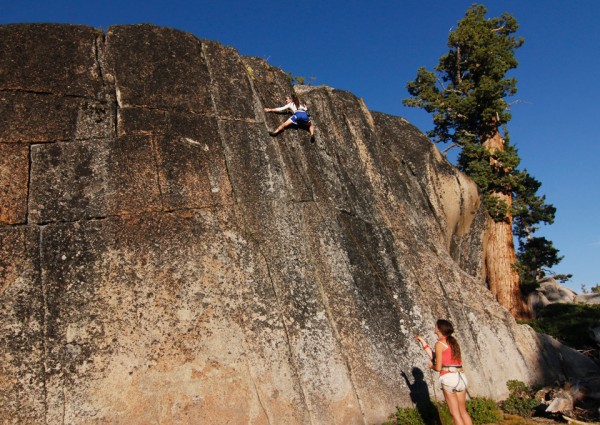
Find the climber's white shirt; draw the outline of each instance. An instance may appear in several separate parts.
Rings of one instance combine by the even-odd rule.
[[[283,107],[274,108],[273,111],[278,112],[282,112],[288,109],[289,109],[294,113],[298,110],[304,111],[308,111],[306,106],[302,104],[297,108],[294,102],[291,102],[286,105],[282,106]]]

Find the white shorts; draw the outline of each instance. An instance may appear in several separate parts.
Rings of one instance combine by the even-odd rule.
[[[467,384],[467,379],[463,372],[451,372],[445,374],[439,378],[442,390],[449,392],[461,392],[466,390]]]

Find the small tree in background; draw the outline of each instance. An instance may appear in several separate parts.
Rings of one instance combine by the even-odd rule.
[[[549,268],[559,263],[562,258],[558,256],[558,250],[553,246],[552,242],[543,237],[533,237],[526,240],[520,244],[517,255],[518,264],[517,267],[519,273],[521,286],[523,293],[527,293],[533,290],[538,286],[537,282],[544,277],[549,272]],[[560,275],[554,277],[560,281],[564,281]],[[567,279],[571,276],[566,276]]]
[[[509,105],[505,99],[517,93],[516,80],[506,76],[507,72],[517,67],[518,63],[514,55],[515,50],[522,46],[524,39],[513,36],[518,28],[517,20],[507,13],[495,18],[485,19],[487,9],[482,5],[473,4],[468,10],[456,29],[449,34],[448,42],[449,52],[441,57],[433,72],[420,67],[415,80],[406,84],[411,97],[404,100],[404,105],[422,108],[433,115],[434,128],[427,135],[435,142],[451,144],[445,151],[454,147],[460,148],[457,166],[474,180],[480,189],[484,203],[494,222],[488,236],[484,258],[487,285],[499,301],[516,316],[525,315],[525,309],[519,285],[519,274],[534,279],[546,268],[559,263],[558,251],[544,238],[532,237],[539,223],[552,224],[556,208],[545,203],[545,197],[537,195],[540,183],[527,172],[518,170],[520,160],[516,148],[510,144],[506,125],[511,118]],[[515,252],[513,230],[519,242],[519,257]]]

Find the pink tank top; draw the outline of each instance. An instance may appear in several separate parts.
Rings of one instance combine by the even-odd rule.
[[[462,366],[462,360],[458,359],[452,357],[452,350],[450,346],[445,342],[445,338],[437,340],[446,348],[442,353],[442,366]],[[440,376],[450,372],[448,371],[440,371]]]

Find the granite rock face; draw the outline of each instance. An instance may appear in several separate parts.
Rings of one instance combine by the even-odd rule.
[[[286,74],[257,58],[241,57],[235,49],[172,29],[143,25],[110,27],[106,33],[83,26],[34,24],[0,26],[0,379],[0,420],[4,423],[60,424],[89,423],[138,424],[378,424],[400,405],[410,405],[416,389],[441,398],[429,377],[426,358],[413,339],[419,333],[433,341],[433,324],[440,316],[454,321],[473,395],[503,398],[508,378],[534,382],[552,381],[565,370],[558,356],[576,365],[572,374],[598,373],[597,368],[576,353],[517,324],[483,287],[481,256],[487,220],[474,184],[450,165],[424,135],[402,118],[369,111],[363,102],[351,94],[326,87],[295,87],[311,110],[317,129],[316,144],[310,144],[308,132],[292,129],[273,139],[267,132],[287,117],[263,112],[264,107],[278,106],[293,89]]]

